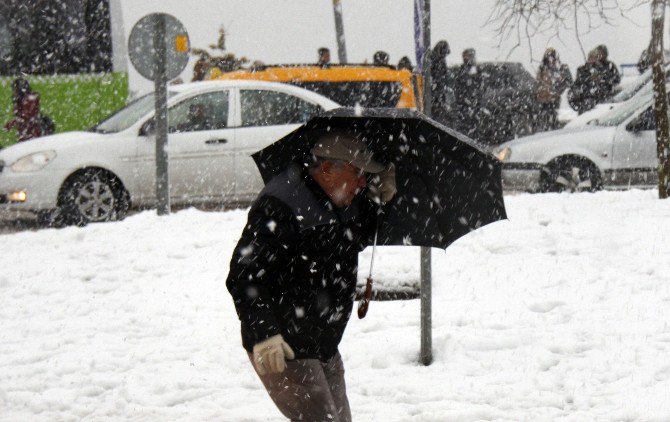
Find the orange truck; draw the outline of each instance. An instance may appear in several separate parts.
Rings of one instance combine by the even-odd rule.
[[[345,65],[331,64],[322,66],[313,64],[292,64],[288,65],[265,65],[223,73],[219,68],[212,68],[205,79],[216,80],[259,80],[286,83],[305,88],[318,93],[344,106],[416,108],[419,101],[421,90],[420,77],[405,69],[397,69],[392,66],[375,66],[363,64],[349,64]]]

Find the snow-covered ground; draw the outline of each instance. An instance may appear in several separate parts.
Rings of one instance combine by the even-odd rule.
[[[588,194],[517,195],[505,197],[510,221],[490,225],[461,239],[446,251],[433,251],[434,300],[433,324],[434,363],[428,367],[419,366],[419,301],[373,302],[366,320],[352,319],[341,346],[354,418],[359,421],[591,420],[670,421],[670,202],[658,200],[653,190]],[[246,217],[245,210],[217,213],[186,210],[161,219],[148,211],[116,223],[18,233],[0,236],[0,421],[132,420],[137,421],[259,421],[282,420],[251,370],[240,344],[238,322],[224,283],[230,256]],[[378,282],[408,284],[418,281],[418,250],[406,248],[382,248],[375,265]],[[362,255],[360,279],[365,277],[369,253]]]

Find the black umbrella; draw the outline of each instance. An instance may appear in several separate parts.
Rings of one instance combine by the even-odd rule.
[[[321,135],[332,130],[345,130],[360,137],[374,154],[375,160],[388,164],[395,163],[397,193],[391,202],[383,207],[383,217],[378,228],[378,244],[383,245],[412,245],[445,248],[463,235],[487,224],[506,218],[502,190],[500,162],[469,138],[438,123],[421,113],[407,109],[370,108],[366,109],[340,108],[315,117],[294,131],[264,149],[252,155],[265,182],[281,172],[292,162],[304,163],[309,160],[311,148]]]

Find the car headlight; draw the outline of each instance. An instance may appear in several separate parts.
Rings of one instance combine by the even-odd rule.
[[[511,152],[512,154],[511,148],[506,146],[498,150],[496,154],[497,158],[502,162],[503,162],[507,161],[511,156]]]
[[[19,159],[10,166],[11,170],[15,172],[33,172],[41,170],[43,168],[56,158],[56,152],[51,150],[47,151],[42,151],[25,156]]]

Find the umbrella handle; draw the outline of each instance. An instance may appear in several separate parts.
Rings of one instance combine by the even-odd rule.
[[[365,317],[367,313],[369,304],[372,296],[372,288],[373,280],[371,276],[367,278],[366,288],[363,299],[359,303],[358,312],[358,316],[360,320]]]

